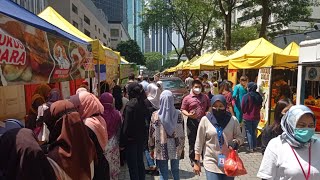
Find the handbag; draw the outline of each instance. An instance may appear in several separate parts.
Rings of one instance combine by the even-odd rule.
[[[225,174],[228,176],[233,176],[231,177],[238,176],[239,176],[247,174],[247,172],[242,161],[238,155],[236,151],[237,150],[230,150],[229,154],[225,162],[224,167]]]

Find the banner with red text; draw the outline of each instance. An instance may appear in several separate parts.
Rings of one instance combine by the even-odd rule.
[[[93,57],[91,51],[91,46],[88,44],[81,44],[59,36],[46,32],[4,15],[0,14],[0,86],[4,86],[20,84],[29,84],[50,83],[66,81],[75,79],[93,77],[94,75],[94,70]]]

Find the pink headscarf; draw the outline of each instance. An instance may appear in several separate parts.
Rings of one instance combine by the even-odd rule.
[[[108,92],[104,93],[100,96],[100,101],[104,107],[104,111],[102,115],[102,116],[105,120],[107,124],[107,126],[108,138],[111,139],[118,131],[121,125],[121,117],[120,112],[115,109],[113,105],[114,98],[113,97],[111,93],[106,93]]]
[[[81,118],[84,122],[86,126],[87,126],[94,132],[98,139],[99,143],[104,151],[108,140],[107,127],[106,123],[104,119],[101,115],[104,111],[104,108],[97,97],[94,95],[88,92],[83,91],[71,97],[70,100],[75,106],[78,110],[81,116]]]

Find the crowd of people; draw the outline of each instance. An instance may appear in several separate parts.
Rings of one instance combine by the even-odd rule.
[[[145,180],[146,174],[159,175],[161,180],[168,180],[171,173],[174,180],[180,180],[179,161],[185,158],[185,137],[187,137],[189,148],[188,157],[196,175],[200,175],[202,166],[208,180],[231,180],[235,178],[227,176],[224,171],[224,163],[229,154],[230,150],[237,150],[247,141],[247,153],[258,152],[256,131],[260,118],[260,111],[263,101],[255,82],[248,82],[248,77],[240,76],[240,83],[234,86],[229,80],[219,81],[214,76],[210,81],[207,74],[195,79],[190,75],[185,82],[190,91],[183,99],[180,110],[175,108],[173,92],[164,89],[158,75],[150,78],[140,76],[136,79],[132,73],[127,83],[123,88],[115,83],[111,85],[105,82],[100,83],[100,97],[88,92],[88,84],[84,83],[70,99],[63,99],[60,90],[46,84],[39,85],[33,95],[30,109],[26,118],[25,126],[18,120],[11,119],[4,121],[7,125],[0,129],[0,180],[15,179],[82,179],[110,179],[115,180],[119,179],[120,167],[127,164],[131,180]],[[264,156],[257,177],[264,179],[306,179],[313,180],[320,179],[320,165],[319,156],[320,144],[314,137],[316,119],[313,112],[307,107],[302,105],[293,105],[290,96],[284,96],[277,103],[274,115],[274,122],[263,131],[261,141]],[[146,158],[147,168],[145,168],[144,157]],[[186,135],[184,117],[186,117]]]

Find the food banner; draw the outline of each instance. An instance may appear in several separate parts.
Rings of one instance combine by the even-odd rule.
[[[258,129],[262,130],[265,126],[269,119],[270,101],[270,90],[271,74],[272,68],[260,68],[259,71],[257,82],[258,89],[260,94],[262,95],[263,99],[262,107],[260,113],[261,116],[260,121],[258,127]],[[262,132],[260,131],[259,130],[258,135]]]
[[[139,72],[138,66],[135,64],[131,63],[129,64],[120,64],[120,80],[121,84],[122,84],[126,83],[126,79],[127,80],[129,75],[132,73],[136,76],[138,76]]]
[[[0,14],[0,86],[23,84],[53,83],[94,76],[94,70],[93,57],[91,51],[91,46],[86,44],[81,44],[45,31],[39,29],[16,20],[10,17]]]
[[[113,84],[113,80],[118,80],[119,76],[119,70],[120,58],[119,54],[116,53],[110,49],[106,49],[105,47],[105,52],[106,62],[105,61],[106,68],[106,80],[110,85]]]

